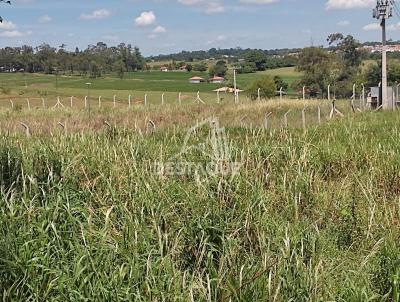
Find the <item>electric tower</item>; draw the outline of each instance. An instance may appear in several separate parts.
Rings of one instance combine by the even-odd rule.
[[[377,3],[376,7],[373,11],[373,17],[381,21],[380,26],[381,24],[382,30],[382,81],[381,85],[382,91],[382,108],[385,110],[389,110],[393,109],[393,102],[389,102],[388,98],[387,77],[387,62],[386,39],[386,20],[392,17],[392,6],[391,1],[387,0],[377,0]]]

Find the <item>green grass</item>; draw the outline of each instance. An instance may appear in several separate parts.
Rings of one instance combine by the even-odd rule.
[[[140,92],[141,94],[148,93],[195,93],[199,91],[202,93],[212,93],[213,90],[226,85],[227,84],[211,84],[207,83],[195,84],[190,84],[188,79],[194,76],[200,76],[207,79],[209,74],[194,72],[190,73],[184,72],[172,72],[166,73],[153,71],[151,72],[144,72],[126,73],[123,80],[112,74],[96,79],[91,79],[75,76],[58,76],[58,85],[56,88],[56,77],[51,75],[27,74],[12,74],[0,73],[0,86],[11,92],[9,93],[3,93],[20,96],[31,96],[62,95],[66,96],[77,95],[82,96],[87,94],[86,83],[92,82],[91,90],[98,95],[113,96],[111,95],[127,92],[126,95]],[[280,75],[288,84],[300,76],[295,72],[293,68],[283,68],[281,69],[271,70],[261,73],[237,75],[238,87],[245,89],[258,77],[263,74]],[[228,73],[227,81],[233,81],[233,75]]]
[[[262,129],[263,113],[271,111],[280,116],[290,108],[298,120],[303,103],[290,102],[255,105],[222,105],[137,108],[119,111],[104,110],[94,111],[91,119],[85,111],[62,110],[0,111],[0,170],[0,295],[3,301],[346,301],[399,301],[400,255],[399,232],[400,214],[399,166],[400,118],[397,113],[374,113],[346,114],[345,118],[302,129]],[[154,174],[154,162],[165,163],[180,151],[185,141],[187,127],[210,115],[219,117],[229,140],[229,161],[241,162],[240,174],[233,176],[189,173],[184,175]],[[51,134],[34,130],[29,138],[16,129],[7,132],[18,121],[26,121],[33,129],[50,127]],[[206,153],[194,148],[180,160],[207,164],[210,160]],[[202,127],[193,134],[191,142],[207,141],[209,130]],[[156,121],[156,132],[146,131],[145,117]],[[55,121],[66,120],[67,132],[63,132]],[[249,115],[244,126],[237,125],[243,113]],[[105,118],[116,126],[106,127],[102,122]]]

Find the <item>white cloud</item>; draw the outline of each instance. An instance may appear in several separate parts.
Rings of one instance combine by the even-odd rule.
[[[363,30],[368,31],[379,30],[381,27],[379,23],[370,23],[372,24],[365,25],[363,28]]]
[[[154,28],[152,32],[156,34],[165,33],[167,32],[166,28],[162,26],[156,26],[158,27]]]
[[[156,17],[153,11],[151,11],[145,12],[147,11],[143,12],[135,19],[135,25],[143,27],[153,25],[156,21]]]
[[[240,0],[241,3],[250,4],[270,4],[275,3],[280,1],[278,0]]]
[[[50,16],[46,15],[45,15],[43,16],[42,16],[38,19],[39,23],[48,23],[52,21],[52,18]]]
[[[225,12],[225,8],[224,4],[222,0],[178,0],[178,3],[180,3],[187,6],[196,6],[203,10],[205,13],[210,14],[221,13]]]
[[[350,24],[350,22],[346,20],[342,20],[344,21],[340,21],[336,24],[339,26],[346,27],[344,26],[349,26]]]
[[[21,37],[25,34],[17,30],[13,30],[11,31],[5,31],[0,33],[0,37],[13,38]]]
[[[366,8],[373,7],[376,2],[375,0],[328,0],[327,4],[326,2],[326,7],[328,10],[333,9],[345,9],[362,8]]]
[[[7,30],[14,30],[18,27],[15,24],[10,21],[8,21],[4,20],[1,24],[0,22],[0,29]]]
[[[90,20],[103,19],[108,17],[112,14],[111,13],[109,10],[105,9],[98,9],[89,14],[82,13],[80,17],[80,19],[85,20]]]

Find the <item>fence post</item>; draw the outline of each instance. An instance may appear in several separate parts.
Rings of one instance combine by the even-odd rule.
[[[115,109],[116,105],[116,95],[114,95],[113,98],[113,106]]]
[[[287,111],[284,115],[284,128],[288,128],[288,121],[287,116],[290,112],[292,110]]]
[[[321,124],[321,109],[319,105],[317,109],[318,110],[317,113],[318,120],[318,124]]]
[[[355,99],[356,95],[356,84],[353,84],[353,93],[351,103],[352,107],[354,108]]]
[[[280,97],[280,101],[282,101],[283,95],[283,87],[281,87],[279,91]]]
[[[331,85],[329,83],[328,88],[328,92],[327,90],[328,96],[328,101],[332,100],[331,99],[330,90]]]
[[[72,109],[73,105],[73,96],[71,96],[70,99],[70,106]]]
[[[28,125],[24,123],[20,122],[21,126],[25,129],[26,136],[29,137],[31,136],[30,129]]]
[[[31,110],[30,101],[29,99],[26,99],[28,107],[28,110]]]
[[[45,109],[46,108],[45,104],[45,100],[46,99],[42,98],[42,108]]]
[[[360,109],[363,110],[365,106],[365,86],[362,82],[361,87],[362,85],[362,103],[360,105]]]
[[[260,90],[262,89],[258,88],[257,92],[257,96],[259,103],[261,101],[260,92]]]
[[[146,108],[147,105],[147,94],[145,94],[144,99],[144,104]]]
[[[217,102],[219,105],[220,101],[220,92],[221,91],[217,90]]]
[[[178,102],[180,106],[181,104],[181,92],[179,92],[178,97]]]
[[[87,108],[87,98],[89,97],[85,96],[85,108]]]
[[[303,101],[305,101],[305,92],[306,86],[303,86]]]
[[[99,108],[101,108],[101,102],[102,96],[99,96],[98,103]]]
[[[270,112],[266,114],[264,118],[264,127],[267,131],[268,127],[268,120],[269,116],[273,113],[271,112]]]
[[[128,102],[129,104],[128,106],[130,109],[131,105],[131,95],[129,95],[128,98]]]
[[[162,93],[162,104],[163,106],[165,101],[164,100],[164,93]]]
[[[305,110],[306,112],[306,108],[305,106],[302,110],[302,125],[304,130],[306,130],[306,115],[304,114],[306,114]]]
[[[11,108],[14,109],[14,103],[10,98]]]

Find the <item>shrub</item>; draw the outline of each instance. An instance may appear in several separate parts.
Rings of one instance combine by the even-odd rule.
[[[258,89],[260,89],[260,97],[264,99],[273,97],[276,93],[277,88],[274,79],[270,76],[263,76],[251,84],[251,86],[247,89],[247,93],[249,97],[253,100],[256,100],[258,97]]]

